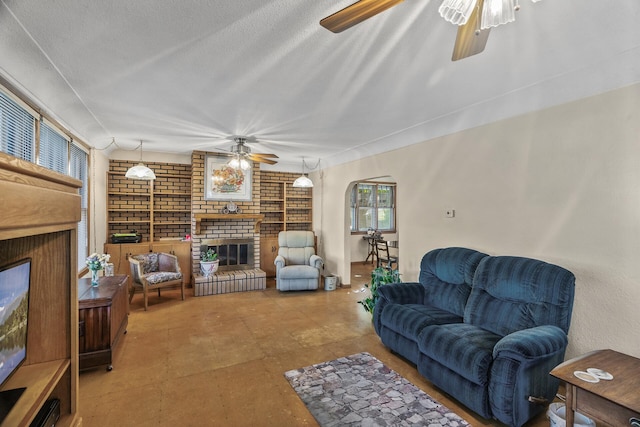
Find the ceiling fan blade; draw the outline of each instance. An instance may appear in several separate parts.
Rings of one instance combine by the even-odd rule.
[[[251,155],[259,157],[262,157],[279,158],[277,155],[268,153],[251,153]]]
[[[456,61],[479,53],[483,51],[486,45],[490,31],[490,29],[480,30],[481,11],[485,0],[478,0],[475,8],[466,24],[459,26],[452,56],[452,61]]]
[[[324,18],[320,21],[320,25],[329,30],[335,33],[339,33],[381,12],[405,0],[361,0],[329,16]]]
[[[277,161],[261,157],[257,157],[252,154],[248,156],[249,160],[251,160],[255,162],[262,163],[270,164],[272,165],[277,164]]]
[[[236,155],[232,153],[226,152],[217,151],[213,151],[214,155],[221,157],[235,157]]]

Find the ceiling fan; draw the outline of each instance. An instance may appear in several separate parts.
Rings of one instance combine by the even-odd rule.
[[[222,156],[231,157],[230,163],[235,161],[236,163],[231,164],[232,167],[240,167],[243,165],[242,161],[244,160],[244,165],[249,164],[246,162],[250,161],[269,164],[272,165],[277,164],[277,160],[278,156],[274,154],[264,153],[252,153],[251,149],[247,144],[251,138],[236,136],[232,138],[236,145],[230,147],[229,152],[219,153]],[[254,137],[250,142],[258,142]]]
[[[491,27],[506,23],[515,20],[514,11],[519,10],[518,0],[444,0],[439,9],[440,14],[445,20],[458,25],[458,30],[452,57],[453,62],[482,52],[486,45]],[[323,27],[335,33],[341,32],[400,3],[405,0],[360,0],[319,21]],[[536,2],[540,0],[532,0]]]

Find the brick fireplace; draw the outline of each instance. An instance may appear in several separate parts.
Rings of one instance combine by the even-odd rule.
[[[195,150],[192,154],[192,185],[191,210],[192,230],[196,230],[196,234],[192,236],[192,270],[194,274],[194,290],[196,296],[261,289],[266,288],[266,275],[260,268],[260,231],[256,224],[256,219],[247,217],[260,216],[260,169],[257,163],[252,166],[252,196],[250,201],[234,201],[242,214],[220,214],[230,200],[205,200],[204,194],[205,176],[205,160],[208,153]],[[208,278],[201,275],[199,263],[201,251],[210,246],[215,246],[222,262],[218,272]]]

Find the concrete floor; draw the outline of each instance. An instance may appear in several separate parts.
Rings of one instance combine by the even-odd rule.
[[[374,332],[370,317],[357,302],[364,294],[356,292],[369,278],[370,265],[354,263],[351,288],[339,288],[334,291],[278,292],[272,280],[264,291],[197,297],[188,288],[185,302],[180,300],[178,291],[163,291],[161,299],[154,295],[149,299],[149,310],[145,313],[141,295],[136,295],[132,301],[128,331],[116,351],[112,372],[97,369],[80,373],[80,414],[86,427],[123,426],[318,426],[283,376],[285,371],[364,351],[368,351],[417,386],[476,426],[496,426],[500,424],[477,417],[441,393],[418,374],[416,368],[384,347]],[[549,422],[543,414],[530,422],[527,427],[549,426]]]

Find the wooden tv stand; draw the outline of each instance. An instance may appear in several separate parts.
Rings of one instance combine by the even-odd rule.
[[[129,309],[127,285],[129,276],[123,275],[112,276],[100,278],[99,286],[93,287],[89,278],[78,280],[79,316],[79,366],[80,370],[103,366],[109,371],[113,368],[113,353],[122,335],[126,333]]]

